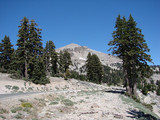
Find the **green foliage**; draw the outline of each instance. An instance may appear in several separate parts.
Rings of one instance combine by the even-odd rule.
[[[16,111],[21,111],[22,109],[22,107],[13,107],[12,109],[11,107],[11,112],[14,113],[18,112]]]
[[[65,80],[67,80],[70,76],[71,74],[69,70],[67,69],[65,73]]]
[[[102,65],[97,55],[93,54],[92,56],[90,52],[87,57],[86,69],[87,71],[87,77],[89,80],[89,81],[97,83],[100,83],[98,84],[102,83],[103,69]]]
[[[152,109],[151,105],[141,103],[137,102],[133,99],[122,95],[120,95],[120,97],[122,100],[123,101],[127,104],[131,104],[130,105],[134,106],[134,107],[139,109],[139,111],[143,112],[143,113],[151,115],[152,117],[155,116],[153,117],[160,118],[154,113],[153,113],[151,109]]]
[[[104,73],[102,81],[103,83],[107,83],[109,85],[122,85],[124,81],[123,82],[124,75],[122,69],[117,70],[113,69],[108,66],[103,66]]]
[[[6,109],[2,108],[0,108],[0,114],[9,113]]]
[[[70,71],[70,75],[71,73],[70,78],[72,78],[84,81],[87,80],[87,76],[85,75],[79,74],[78,72],[74,71]]]
[[[28,63],[29,53],[30,55],[29,50],[29,46],[28,42],[29,36],[29,21],[25,16],[21,21],[21,25],[18,27],[20,28],[18,32],[19,33],[18,35],[19,39],[17,40],[17,44],[16,44],[18,47],[16,51],[17,57],[17,66],[20,71],[22,71],[24,77],[28,78],[28,69],[27,71],[28,67],[27,69],[28,65]]]
[[[149,94],[148,93],[148,89],[147,86],[144,86],[142,89],[142,93],[145,95]]]
[[[160,95],[160,84],[157,88],[156,93],[159,97]]]
[[[60,102],[67,106],[73,106],[74,104],[71,100],[67,99],[64,99]]]
[[[31,108],[33,107],[32,103],[26,102],[22,102],[21,105],[22,107]]]
[[[44,50],[44,60],[47,74],[50,74],[50,72],[52,76],[55,76],[57,73],[58,68],[57,61],[58,63],[58,58],[57,54],[55,50],[55,46],[53,42],[51,41],[47,41],[46,46]]]
[[[131,15],[130,15],[128,20],[125,19],[125,17],[121,18],[120,14],[117,18],[115,26],[116,30],[113,33],[113,40],[109,42],[109,44],[107,45],[113,46],[110,50],[112,49],[112,53],[117,55],[117,56],[123,60],[123,66],[125,83],[127,90],[127,91],[131,97],[133,94],[136,95],[136,88],[135,86],[137,82],[137,78],[142,79],[143,79],[146,77],[150,77],[152,74],[150,67],[147,65],[147,61],[150,62],[153,60],[149,57],[151,56],[146,53],[149,52],[149,49],[145,40],[144,41],[144,36],[139,28],[136,27],[137,23],[136,23]]]
[[[69,70],[69,66],[73,64],[72,63],[70,53],[65,50],[66,51],[61,52],[63,51],[60,51],[59,56],[58,65],[59,63],[59,72],[63,74],[65,74],[67,70],[68,68]],[[65,77],[65,76],[64,75],[64,77]]]
[[[21,119],[25,116],[21,115],[23,114],[18,112],[18,113],[13,117],[17,119]]]
[[[12,56],[14,49],[12,48],[13,46],[10,41],[10,40],[9,36],[7,36],[5,35],[4,39],[1,41],[0,46],[0,67],[1,71],[2,71],[6,72],[4,71],[8,72],[6,70],[10,69],[10,65],[12,58]]]
[[[44,85],[51,82],[49,80],[46,76],[45,69],[45,67],[43,62],[40,58],[39,60],[37,60],[34,66],[34,69],[33,70],[31,79],[33,83],[37,84],[41,84]]]
[[[19,87],[18,86],[14,86],[13,85],[12,90],[17,91],[19,90]]]
[[[11,73],[10,77],[14,79],[18,79],[22,78],[22,76],[20,72],[21,71],[17,71],[13,70]]]
[[[6,117],[2,115],[0,115],[0,118],[5,119],[6,119]]]
[[[57,101],[53,101],[48,105],[55,105],[59,103]]]
[[[10,85],[5,85],[6,88],[10,90],[12,86]]]

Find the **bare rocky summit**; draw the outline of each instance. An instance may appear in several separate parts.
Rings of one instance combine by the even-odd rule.
[[[72,60],[73,66],[71,66],[72,71],[73,70],[80,71],[81,68],[81,71],[86,62],[88,53],[90,52],[92,54],[96,54],[99,58],[102,64],[108,66],[112,68],[117,69],[117,64],[121,64],[122,62],[118,57],[107,54],[93,50],[85,46],[81,46],[73,43],[71,44],[70,44],[66,46],[56,49],[57,52],[60,53],[58,52],[66,50],[71,54],[71,58]]]

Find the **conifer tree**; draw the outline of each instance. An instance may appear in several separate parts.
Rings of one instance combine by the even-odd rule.
[[[69,66],[72,65],[71,57],[69,52],[65,50],[63,54],[64,66],[64,70],[66,73],[67,69],[69,69]]]
[[[59,63],[59,71],[62,73],[66,73],[66,72],[69,68],[70,65],[72,65],[71,57],[69,52],[65,50],[66,51],[61,52],[63,51],[60,51],[58,65]]]
[[[92,55],[89,53],[87,57],[86,70],[87,68],[87,76],[89,80],[89,81],[97,83],[101,84],[100,83],[102,82],[103,72],[103,68],[101,63],[97,55],[94,54]]]
[[[1,63],[1,68],[4,70],[9,70],[10,68],[11,59],[14,49],[13,50],[13,45],[11,44],[9,36],[6,36],[6,34],[0,45],[0,59],[1,57],[0,62],[1,62],[0,65]]]
[[[87,78],[90,80],[92,80],[93,76],[93,70],[92,72],[93,68],[92,70],[92,64],[91,53],[89,52],[87,56],[87,60],[86,63],[87,61],[86,65],[87,73]]]
[[[18,35],[19,39],[17,41],[17,47],[18,45],[17,52],[17,57],[18,55],[17,59],[18,57],[17,61],[19,61],[18,64],[17,68],[18,66],[21,72],[22,71],[24,77],[27,78],[28,78],[28,61],[29,57],[28,59],[29,53],[29,46],[28,42],[29,38],[29,21],[25,16],[21,21],[21,25],[18,27],[20,28],[18,32],[19,33]]]
[[[146,53],[149,52],[149,49],[144,39],[144,35],[142,34],[141,29],[140,29],[136,27],[137,23],[136,23],[131,15],[130,14],[129,19],[127,22],[124,16],[121,20],[120,14],[117,18],[116,24],[115,26],[116,30],[113,33],[113,40],[109,42],[109,45],[114,47],[110,48],[113,50],[112,53],[117,55],[117,56],[123,60],[124,79],[125,79],[126,86],[126,90],[129,95],[130,96],[134,95],[136,96],[137,95],[136,91],[138,79],[139,78],[143,79],[145,77],[149,77],[150,75],[151,74],[147,74],[146,75],[147,71],[151,71],[150,67],[147,65],[147,61],[151,62],[152,61],[150,57],[151,56]]]
[[[60,73],[64,73],[65,72],[64,67],[64,65],[63,52],[61,51],[60,50],[58,62],[59,67],[59,71]]]
[[[55,46],[53,42],[51,41],[47,42],[49,41],[47,41],[45,49],[44,48],[45,62],[46,70],[47,74],[48,74],[52,73],[53,77],[57,72],[57,66],[58,68],[57,64],[57,60],[58,60],[56,51],[55,50]]]
[[[49,80],[46,76],[45,67],[43,60],[43,57],[38,57],[38,59],[35,59],[34,64],[34,68],[32,72],[32,79],[31,77],[32,82],[36,84],[40,84],[44,85],[51,82]]]
[[[31,24],[29,26],[29,36],[28,45],[28,49],[30,54],[28,56],[28,65],[29,63],[28,67],[29,66],[28,68],[29,78],[32,78],[32,73],[34,69],[35,63],[40,56],[41,58],[43,49],[42,45],[41,34],[41,29],[38,28],[37,26],[38,26],[33,19],[32,21],[31,19]]]

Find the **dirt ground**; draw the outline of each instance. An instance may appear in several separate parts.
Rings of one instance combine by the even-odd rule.
[[[120,96],[124,96],[120,92],[125,89],[118,87],[109,87],[105,85],[99,85],[87,82],[77,80],[73,79],[67,80],[67,81],[62,78],[56,78],[50,77],[51,83],[45,86],[38,85],[28,82],[21,80],[16,80],[9,78],[9,74],[0,74],[0,93],[2,94],[11,93],[40,92],[33,94],[21,95],[4,98],[0,98],[0,119],[13,120],[21,119],[24,120],[120,120],[118,119],[129,120],[138,119],[138,114],[137,114],[139,110],[132,105],[131,104],[127,104],[122,100]]]

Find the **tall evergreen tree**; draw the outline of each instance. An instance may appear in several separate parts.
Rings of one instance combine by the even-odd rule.
[[[60,73],[64,73],[65,72],[64,68],[64,64],[63,53],[64,52],[60,51],[58,60],[59,70]]]
[[[137,95],[136,90],[137,86],[137,82],[138,78],[150,77],[150,74],[146,74],[148,69],[150,71],[151,71],[150,67],[147,65],[147,61],[151,62],[152,61],[150,57],[151,56],[146,53],[149,52],[149,49],[144,39],[144,35],[142,34],[141,29],[140,29],[136,27],[137,23],[136,23],[131,15],[130,14],[129,19],[127,22],[124,16],[121,20],[120,14],[117,18],[116,24],[115,26],[116,30],[113,33],[113,40],[109,42],[109,45],[114,47],[110,48],[113,50],[112,53],[117,55],[117,56],[123,60],[124,79],[125,79],[126,86],[126,90],[129,95],[130,96],[134,95],[136,96]]]
[[[101,63],[97,55],[94,54],[92,55],[89,53],[87,57],[86,70],[87,68],[87,76],[89,80],[89,81],[97,83],[101,83],[102,82],[103,72],[103,68]]]
[[[18,27],[20,28],[18,32],[19,34],[18,33],[19,40],[18,38],[17,43],[18,49],[17,47],[18,62],[19,60],[18,64],[19,62],[18,68],[19,66],[20,71],[22,71],[23,76],[26,78],[28,78],[28,62],[29,50],[29,46],[28,42],[29,38],[29,21],[25,16],[21,21],[21,25]]]
[[[62,52],[61,50],[59,56],[59,62],[58,60],[59,65],[59,69],[61,73],[65,73],[69,68],[70,65],[72,65],[71,57],[69,52],[65,50],[65,51]]]
[[[51,41],[48,42],[47,40],[46,46],[44,50],[45,60],[46,70],[47,74],[48,74],[52,73],[53,77],[57,72],[57,66],[58,68],[57,64],[57,60],[58,60],[56,51],[55,50],[55,46],[53,42]]]
[[[0,65],[1,63],[1,68],[4,70],[6,70],[10,69],[11,57],[13,53],[14,49],[13,50],[13,45],[11,44],[9,36],[6,36],[6,34],[0,45],[0,63],[1,61]]]
[[[64,70],[66,73],[67,69],[69,69],[69,66],[72,65],[71,57],[69,52],[65,50],[63,54],[64,66]]]
[[[29,69],[28,67],[29,78],[32,78],[32,74],[34,69],[35,63],[40,56],[41,58],[43,49],[42,45],[41,34],[41,29],[38,28],[37,26],[38,26],[33,19],[32,21],[31,19],[31,24],[29,26],[29,34],[28,47],[30,55],[29,53],[28,58],[28,63]]]

